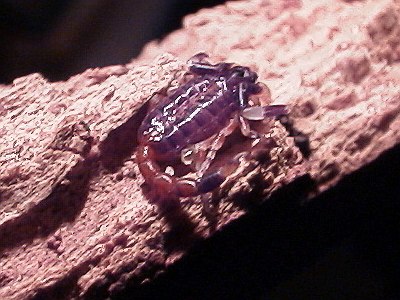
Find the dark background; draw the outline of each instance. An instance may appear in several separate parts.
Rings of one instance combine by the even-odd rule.
[[[313,185],[308,178],[303,178],[275,196],[261,207],[251,211],[247,216],[235,222],[209,240],[197,244],[187,256],[151,283],[139,287],[133,284],[115,295],[116,299],[346,299],[399,299],[400,255],[399,197],[400,193],[400,148],[396,147],[386,153],[374,163],[344,179],[339,185],[305,204],[302,192]],[[161,1],[95,0],[91,1],[21,0],[0,0],[0,83],[7,83],[20,76],[35,72],[41,72],[51,80],[63,80],[90,67],[125,63],[138,54],[145,43],[151,40],[161,38],[169,32],[179,27],[183,16],[204,7],[214,6],[225,1]],[[101,299],[101,291],[91,295],[95,299]]]
[[[139,54],[144,44],[151,40],[162,38],[166,34],[180,27],[182,17],[188,13],[192,13],[204,7],[214,6],[226,2],[218,0],[66,0],[0,0],[0,83],[10,82],[17,77],[35,72],[41,72],[50,80],[63,80],[90,67],[95,67],[126,63]]]
[[[221,232],[194,247],[184,259],[176,264],[152,283],[139,287],[132,285],[113,297],[117,299],[128,299],[135,294],[135,299],[271,299],[275,300],[288,299],[361,299],[365,300],[386,299],[392,300],[400,299],[400,226],[399,218],[400,204],[399,200],[400,190],[400,145],[386,152],[376,161],[345,178],[335,187],[308,202],[304,203],[303,192],[312,186],[312,182],[306,178],[296,182],[270,199],[262,207],[252,211],[245,217],[231,224]]]

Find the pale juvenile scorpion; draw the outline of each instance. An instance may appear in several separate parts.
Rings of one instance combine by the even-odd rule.
[[[262,84],[257,82],[258,75],[247,67],[226,63],[211,64],[207,61],[208,57],[205,53],[199,53],[191,58],[188,62],[188,72],[185,77],[186,81],[174,90],[169,91],[167,95],[159,96],[157,102],[144,119],[138,131],[138,145],[137,159],[139,168],[150,190],[151,197],[159,203],[182,197],[191,197],[211,192],[219,187],[234,170],[237,165],[234,159],[212,172],[207,172],[218,149],[222,147],[226,137],[239,127],[243,135],[252,138],[259,138],[260,134],[250,129],[249,120],[256,121],[271,117],[276,117],[288,114],[285,105],[273,105],[261,106],[258,98],[253,96],[269,96],[269,90]],[[189,166],[193,171],[191,176],[176,174],[176,170],[171,168],[179,164]],[[270,142],[271,147],[277,146]]]

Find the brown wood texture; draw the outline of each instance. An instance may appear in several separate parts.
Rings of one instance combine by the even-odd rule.
[[[37,73],[15,80],[11,86],[0,86],[0,298],[17,299],[54,295],[84,298],[90,290],[101,288],[111,294],[128,280],[140,283],[153,277],[180,258],[195,240],[206,238],[246,212],[236,199],[246,199],[246,195],[263,197],[306,174],[316,183],[310,197],[334,185],[343,177],[370,162],[400,141],[400,101],[399,67],[400,51],[399,2],[387,0],[373,1],[285,1],[254,1],[231,1],[224,5],[201,11],[185,19],[183,28],[169,35],[162,41],[148,44],[140,57],[127,65],[88,70],[65,81],[51,83]],[[309,135],[311,143],[311,157],[303,160],[280,124],[268,122],[260,129],[271,133],[280,146],[272,151],[272,161],[268,163],[244,161],[235,175],[222,189],[216,224],[211,224],[202,214],[200,202],[195,199],[184,199],[180,216],[168,218],[162,216],[155,205],[148,202],[141,188],[143,180],[135,163],[136,133],[139,123],[147,109],[145,103],[153,93],[163,88],[183,72],[185,59],[200,51],[208,52],[214,61],[229,61],[252,67],[272,92],[273,103],[286,104],[290,107],[296,128]]]

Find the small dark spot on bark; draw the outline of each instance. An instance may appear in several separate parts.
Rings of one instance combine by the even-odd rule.
[[[323,183],[327,182],[331,180],[336,176],[338,175],[340,171],[340,167],[335,163],[331,163],[327,165],[321,170],[321,171],[319,179],[319,183]]]
[[[270,161],[271,157],[270,154],[269,149],[260,149],[253,152],[252,155],[257,161],[263,164],[264,164]]]
[[[121,173],[117,173],[115,177],[116,182],[117,181],[121,181],[124,177],[122,173],[120,172]]]
[[[383,131],[387,131],[390,125],[394,120],[396,117],[398,113],[397,111],[392,111],[388,112],[383,115],[378,122],[378,128]]]
[[[306,135],[301,133],[301,134],[298,135],[294,137],[294,141],[296,145],[299,149],[303,156],[307,158],[308,157],[310,156],[311,152],[309,140],[309,137]]]
[[[0,288],[5,286],[10,282],[13,280],[8,276],[4,274],[0,274]]]
[[[315,104],[313,101],[309,100],[310,101],[305,101],[305,102],[293,108],[291,115],[292,115],[297,118],[305,118],[310,116],[314,113],[316,109],[316,105]]]
[[[352,57],[346,58],[339,62],[338,65],[339,68],[342,73],[343,77],[346,82],[352,82],[357,84],[361,82],[364,77],[367,76],[370,71],[370,62],[368,58],[364,56],[360,57]]]
[[[294,137],[294,141],[296,146],[297,146],[304,157],[309,157],[311,153],[310,145],[308,136],[295,128],[293,120],[287,115],[285,115],[278,118],[280,122],[285,128],[288,132],[290,137]]]
[[[364,134],[360,134],[356,140],[353,142],[357,145],[357,149],[360,150],[364,148],[369,144],[371,140],[371,136],[366,135]]]
[[[278,119],[283,126],[287,129],[292,126],[293,126],[293,121],[288,115],[284,115],[279,117],[278,118]]]

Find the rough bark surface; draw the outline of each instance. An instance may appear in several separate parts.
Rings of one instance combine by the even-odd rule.
[[[400,2],[393,0],[349,1],[313,0],[271,1],[255,0],[229,2],[225,5],[201,11],[186,18],[182,29],[171,34],[162,41],[149,43],[139,58],[128,65],[89,70],[64,82],[50,83],[37,73],[15,80],[11,86],[0,86],[0,298],[9,299],[77,297],[84,298],[89,292],[100,288],[110,295],[128,280],[140,283],[152,277],[182,256],[195,239],[205,238],[245,212],[234,200],[257,190],[258,196],[265,195],[308,173],[315,182],[314,194],[323,191],[351,172],[374,160],[377,156],[400,141],[400,66],[400,31],[399,20]],[[143,180],[135,163],[136,133],[138,125],[147,109],[145,103],[153,93],[168,85],[184,68],[184,61],[199,51],[207,52],[216,61],[229,61],[249,66],[258,72],[261,81],[271,87],[273,103],[285,103],[290,107],[296,128],[309,135],[311,143],[311,156],[306,160],[301,158],[292,141],[279,124],[266,124],[264,129],[270,131],[280,146],[272,152],[272,163],[244,162],[234,178],[224,186],[216,224],[212,224],[202,215],[200,201],[184,200],[182,213],[173,226],[143,194],[141,187]]]

